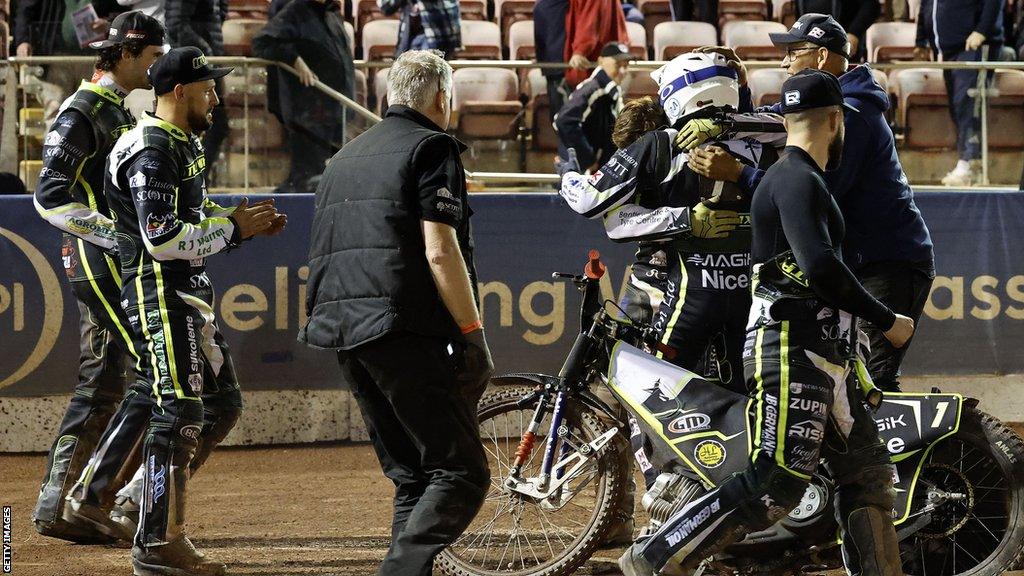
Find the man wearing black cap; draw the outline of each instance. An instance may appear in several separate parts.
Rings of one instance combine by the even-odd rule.
[[[879,440],[874,422],[863,406],[865,397],[860,387],[846,386],[856,343],[856,316],[875,324],[897,348],[912,336],[913,321],[892,311],[868,294],[840,259],[844,220],[822,177],[825,169],[839,160],[843,146],[843,99],[838,81],[830,74],[810,69],[792,77],[784,83],[782,108],[789,137],[781,159],[768,169],[754,195],[752,206],[752,248],[754,299],[744,353],[745,377],[756,399],[757,430],[749,467],[688,504],[647,540],[636,544],[619,560],[626,576],[685,573],[750,532],[766,529],[784,516],[798,503],[823,456],[838,485],[837,514],[840,520],[845,564],[852,575],[901,575],[898,543],[891,519],[894,492],[887,451]],[[831,452],[831,445],[844,447],[842,455]]]
[[[847,233],[843,245],[845,261],[868,291],[895,311],[919,321],[935,275],[933,247],[928,228],[914,201],[914,195],[897,153],[893,133],[885,117],[890,104],[886,91],[874,78],[870,65],[861,65],[847,71],[849,44],[845,30],[830,15],[805,14],[785,33],[771,35],[772,42],[788,51],[782,65],[791,76],[805,69],[819,69],[838,77],[845,101],[857,109],[844,111],[845,138],[847,145],[837,166],[825,172],[824,176],[847,222]],[[898,391],[900,367],[908,347],[894,348],[880,331],[869,325],[865,330],[872,342],[867,368],[878,386],[886,390]],[[748,87],[741,88],[741,109],[752,110]],[[733,65],[740,69],[741,83],[745,84],[745,70],[730,50]],[[759,111],[779,112],[781,103]],[[755,169],[744,168],[744,177]]]
[[[104,528],[65,508],[65,496],[82,471],[99,438],[125,392],[125,357],[134,363],[139,355],[132,341],[127,315],[120,305],[120,263],[117,258],[114,225],[103,189],[105,161],[117,138],[135,125],[135,120],[124,106],[124,98],[133,90],[151,87],[145,71],[163,52],[164,31],[159,22],[139,12],[128,12],[114,19],[108,40],[91,44],[98,52],[95,82],[83,81],[77,91],[64,102],[43,143],[43,164],[34,198],[38,214],[64,233],[61,256],[81,313],[79,380],[47,460],[47,467],[33,517],[37,531],[44,535],[76,541],[107,540]],[[114,446],[110,456],[123,463],[134,445]]]
[[[559,141],[558,151],[560,163],[570,159],[568,149],[574,149],[580,166],[584,168],[601,166],[610,159],[617,149],[611,138],[616,118],[623,105],[623,89],[620,84],[627,74],[630,60],[634,59],[625,43],[610,42],[603,47],[597,62],[598,66],[589,78],[579,83],[554,118],[554,125]]]
[[[111,154],[105,188],[115,215],[118,249],[125,277],[120,301],[129,315],[139,358],[135,388],[155,396],[143,445],[144,491],[132,555],[135,575],[171,574],[179,576],[224,574],[225,566],[198,553],[184,534],[185,487],[191,473],[208,455],[211,448],[225,437],[241,411],[241,396],[229,353],[214,319],[212,286],[205,270],[205,259],[258,234],[271,235],[283,230],[285,219],[268,200],[250,206],[245,200],[234,208],[221,208],[207,197],[204,176],[206,161],[198,134],[209,127],[218,100],[213,82],[232,70],[211,68],[199,48],[175,48],[149,68],[149,77],[157,96],[156,113],[144,116],[138,126],[121,137]],[[146,423],[131,415],[138,403],[124,403],[118,416],[123,427],[138,429]]]

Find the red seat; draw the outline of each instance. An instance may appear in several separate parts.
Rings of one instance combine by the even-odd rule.
[[[951,148],[956,146],[956,129],[949,114],[949,104],[941,69],[917,68],[896,70],[889,78],[898,101],[898,116],[899,122],[904,128],[905,147],[919,149]]]
[[[782,49],[774,46],[769,37],[769,33],[780,33],[789,30],[779,22],[765,21],[734,21],[727,22],[722,29],[722,37],[724,45],[734,48],[738,56],[743,59],[754,60],[782,60],[784,53]]]
[[[665,22],[658,24],[654,31],[654,59],[659,60],[669,60],[680,54],[685,53],[702,46],[712,46],[717,44],[717,32],[713,25],[703,22],[692,22],[681,21],[677,22]]]
[[[866,32],[866,49],[869,62],[890,62],[896,60],[913,60],[916,35],[916,24],[904,22],[879,22],[870,26]]]
[[[512,70],[496,68],[462,68],[454,71],[453,78],[453,123],[460,135],[468,139],[515,139],[518,134],[518,119],[523,107],[519,99],[518,83],[516,75]]]

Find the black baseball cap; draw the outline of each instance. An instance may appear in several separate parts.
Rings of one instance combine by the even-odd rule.
[[[215,68],[208,63],[205,55],[198,48],[189,46],[172,49],[158,59],[149,69],[147,74],[156,94],[161,95],[172,91],[177,84],[186,84],[220,78],[230,73],[234,68]]]
[[[784,115],[813,109],[834,106],[840,106],[856,112],[856,108],[848,104],[844,100],[838,79],[830,73],[815,69],[806,69],[792,76],[785,81],[782,87],[782,111]]]
[[[629,48],[626,44],[619,42],[610,42],[605,44],[600,53],[600,57],[609,57],[618,60],[632,60],[636,58],[630,53]]]
[[[818,13],[807,13],[798,19],[787,33],[769,33],[772,43],[777,46],[803,42],[811,43],[825,48],[848,59],[850,56],[848,52],[850,44],[846,31],[832,16]]]
[[[101,41],[93,42],[88,45],[94,49],[101,49],[121,44],[128,40],[141,40],[144,45],[161,46],[165,43],[165,31],[163,25],[157,20],[138,11],[130,11],[116,16],[110,25],[108,39]]]

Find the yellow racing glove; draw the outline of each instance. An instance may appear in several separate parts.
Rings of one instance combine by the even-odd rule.
[[[716,138],[724,133],[728,127],[723,124],[719,123],[714,119],[710,118],[696,118],[688,121],[678,133],[675,139],[675,145],[680,149],[687,152],[708,141]]]
[[[740,223],[739,213],[731,210],[715,210],[702,203],[698,203],[690,212],[690,234],[696,237],[707,239],[726,238],[731,231],[735,230]]]

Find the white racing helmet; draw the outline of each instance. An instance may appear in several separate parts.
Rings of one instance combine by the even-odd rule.
[[[737,72],[729,67],[726,57],[716,53],[688,53],[678,56],[665,65],[651,73],[651,77],[659,84],[659,100],[672,125],[680,118],[690,115],[704,108],[712,106],[719,107],[730,106],[736,109],[739,103]]]

